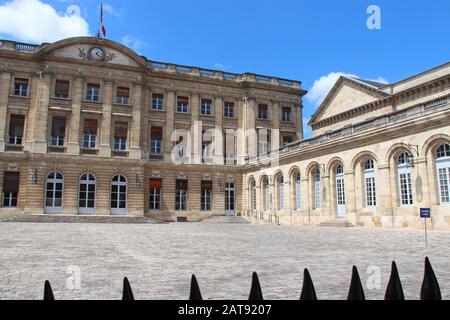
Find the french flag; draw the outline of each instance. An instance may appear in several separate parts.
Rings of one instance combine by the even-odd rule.
[[[103,14],[103,3],[101,3],[101,28],[103,36],[104,37],[106,37],[106,28],[104,23]]]

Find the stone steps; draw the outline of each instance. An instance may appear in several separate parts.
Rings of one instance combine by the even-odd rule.
[[[242,217],[234,216],[214,216],[210,218],[208,218],[203,220],[202,223],[219,224],[250,224],[250,222],[246,219]]]
[[[320,224],[321,227],[327,227],[344,228],[350,228],[355,226],[351,223],[345,220],[337,219],[339,220],[332,220],[326,221]]]
[[[56,215],[23,215],[23,214],[0,220],[0,222],[6,222],[29,223],[106,223],[129,224],[159,224],[163,222],[150,218],[146,217],[110,216],[78,216]]]

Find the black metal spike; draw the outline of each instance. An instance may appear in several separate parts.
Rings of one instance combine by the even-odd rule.
[[[406,299],[405,298],[402,286],[397,267],[395,260],[392,264],[391,274],[385,296],[385,300],[390,301],[403,301]]]
[[[348,296],[348,300],[352,300],[359,301],[365,300],[365,296],[364,292],[360,278],[357,267],[353,265],[353,269],[351,283],[349,292]]]
[[[421,290],[421,300],[431,300],[438,301],[442,300],[440,287],[429,259],[430,258],[426,257],[425,262],[425,271],[424,278]]]
[[[195,275],[192,275],[190,292],[190,296],[189,300],[192,301],[201,301],[203,300],[201,292]]]
[[[131,301],[135,300],[134,297],[130,284],[128,280],[129,279],[125,277],[124,279],[123,286],[123,295],[122,300],[125,301]]]
[[[45,282],[44,291],[44,301],[53,301],[55,300],[52,288],[50,282],[48,280]]]
[[[300,298],[300,300],[305,301],[314,301],[318,300],[316,294],[315,288],[311,277],[308,269],[304,269],[304,279],[303,286]]]
[[[249,301],[262,301],[264,300],[258,276],[256,272],[254,272],[252,278],[252,284],[250,293],[249,297]]]

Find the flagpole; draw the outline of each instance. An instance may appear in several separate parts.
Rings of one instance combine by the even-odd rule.
[[[101,0],[100,12],[98,24],[97,38],[100,39],[101,37],[102,20],[103,3]]]

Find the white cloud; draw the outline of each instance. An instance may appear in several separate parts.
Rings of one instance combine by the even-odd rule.
[[[323,76],[319,79],[314,82],[313,87],[308,91],[310,92],[306,95],[306,99],[311,103],[315,105],[316,107],[322,103],[332,88],[340,77],[344,76],[356,78],[361,78],[357,75],[343,72],[332,72],[327,75]],[[382,83],[388,84],[388,81],[384,77],[379,77],[376,79],[369,79],[369,80]]]
[[[230,65],[228,65],[220,63],[215,63],[214,66],[215,70],[216,69],[226,70],[232,68],[232,66]]]
[[[59,13],[50,5],[38,0],[14,0],[0,5],[0,34],[7,35],[17,40],[37,43],[48,42],[52,42],[66,38],[77,36],[89,36],[89,26],[86,20],[78,14]]]
[[[148,44],[144,41],[142,39],[131,37],[133,36],[125,35],[121,40],[122,44],[134,50],[134,51],[138,51],[143,48],[147,48],[148,46]]]

